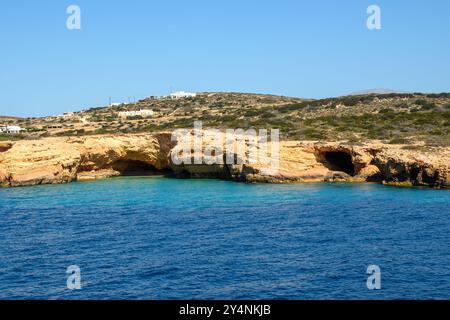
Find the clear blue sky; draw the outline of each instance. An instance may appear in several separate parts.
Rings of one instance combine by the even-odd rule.
[[[255,92],[314,98],[334,96],[372,88],[387,88],[405,91],[450,92],[450,0],[421,1],[309,0],[276,1],[252,0],[203,1],[131,0],[126,1],[86,0],[42,0],[38,1],[2,0],[0,6],[0,115],[37,116],[54,114],[107,104],[110,95],[115,103],[155,95],[167,94],[170,90]],[[372,32],[366,28],[366,10],[369,4],[378,4],[382,10],[382,30]],[[77,31],[66,30],[66,8],[71,4],[80,5],[82,12],[82,29]]]

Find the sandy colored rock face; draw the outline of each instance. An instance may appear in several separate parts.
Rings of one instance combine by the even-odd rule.
[[[140,134],[91,136],[72,138],[51,138],[0,143],[0,185],[6,187],[70,182],[77,180],[86,180],[101,179],[126,174],[127,170],[170,170],[173,174],[194,177],[212,177],[251,182],[270,182],[274,183],[336,181],[373,181],[391,184],[408,184],[444,188],[450,188],[450,151],[447,147],[429,151],[405,150],[395,146],[378,144],[369,144],[362,146],[353,146],[337,143],[326,143],[291,141],[280,142],[279,153],[279,168],[274,168],[266,163],[220,164],[173,164],[171,154],[184,143],[172,141],[170,132],[160,134]],[[208,138],[203,141],[203,151],[214,141]],[[185,160],[193,155],[184,155]],[[244,155],[237,153],[238,158]]]
[[[5,186],[19,186],[70,182],[76,180],[85,180],[120,175],[113,168],[114,164],[121,160],[141,162],[151,165],[158,169],[162,169],[168,166],[167,155],[171,146],[169,141],[165,140],[164,135],[132,135],[128,136],[101,136],[77,138],[51,138],[33,141],[19,141],[13,143],[12,147],[5,152],[0,153],[0,185]],[[160,138],[165,144],[160,145]]]
[[[10,149],[5,152],[0,153],[0,168],[3,172],[5,178],[1,183],[4,185],[16,186],[68,182],[74,179],[77,171],[77,167],[80,157],[78,150],[69,147],[62,139],[53,138],[51,139],[32,141],[22,141],[13,143]]]

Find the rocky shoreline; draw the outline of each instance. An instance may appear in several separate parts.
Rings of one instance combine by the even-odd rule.
[[[441,148],[409,150],[393,145],[388,145],[374,142],[356,146],[344,143],[334,143],[299,141],[284,141],[280,143],[280,159],[279,172],[260,164],[251,164],[232,165],[220,164],[210,165],[206,164],[176,165],[172,163],[170,154],[178,142],[171,141],[171,133],[153,134],[104,135],[77,137],[60,137],[8,142],[0,142],[0,187],[11,187],[63,183],[75,181],[99,179],[136,173],[166,174],[177,177],[205,177],[226,179],[249,182],[284,183],[309,182],[375,182],[394,185],[417,186],[425,186],[435,188],[450,188],[450,148]]]

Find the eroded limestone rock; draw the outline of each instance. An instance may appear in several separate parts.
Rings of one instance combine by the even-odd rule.
[[[369,181],[400,185],[420,185],[438,188],[450,188],[450,148],[438,148],[426,150],[405,150],[397,146],[369,143],[362,146],[353,146],[342,143],[327,143],[292,141],[284,141],[280,143],[280,155],[279,168],[274,168],[266,163],[222,164],[185,164],[175,165],[171,160],[171,153],[179,142],[171,140],[171,133],[154,134],[105,135],[68,138],[51,138],[10,142],[1,142],[0,147],[0,186],[6,187],[69,182],[77,180],[101,179],[124,174],[132,166],[143,164],[142,169],[152,168],[165,172],[170,171],[176,176],[221,178],[239,181],[280,183],[334,181],[360,182]],[[245,156],[236,153],[237,158]]]

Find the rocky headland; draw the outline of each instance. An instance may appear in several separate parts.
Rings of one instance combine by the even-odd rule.
[[[450,148],[444,147],[421,149],[402,148],[398,145],[390,145],[377,142],[369,142],[358,145],[337,142],[287,141],[280,142],[280,154],[279,171],[259,163],[251,164],[187,164],[175,165],[171,159],[171,153],[178,142],[172,141],[170,132],[153,134],[124,134],[72,137],[53,137],[34,140],[6,141],[0,143],[0,186],[11,187],[63,183],[75,181],[99,179],[132,174],[161,174],[177,177],[200,177],[217,178],[248,182],[289,183],[330,181],[335,182],[374,182],[394,185],[417,186],[425,186],[435,188],[450,188]]]

